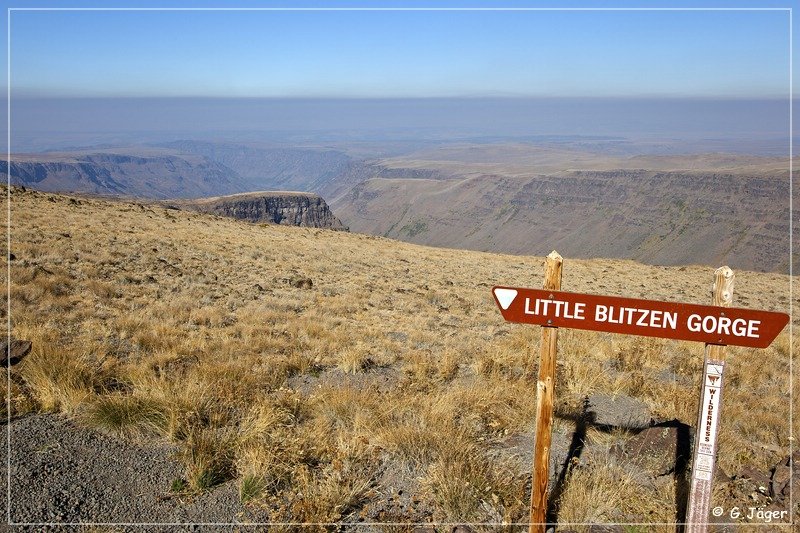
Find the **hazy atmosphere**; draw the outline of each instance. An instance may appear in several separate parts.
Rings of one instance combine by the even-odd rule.
[[[794,266],[800,255],[791,231],[800,221],[792,205],[793,148],[792,2],[489,1],[219,2],[4,1],[7,69],[0,69],[10,99],[0,113],[7,121],[5,175],[7,283],[2,294],[6,460],[0,462],[6,520],[10,528],[179,527],[304,527],[314,531],[418,533],[656,531],[761,526],[789,532],[800,520],[794,408],[792,361],[798,347]]]
[[[316,8],[283,8],[279,4],[253,3],[237,10],[215,9],[213,3],[168,9],[141,1],[128,10],[104,2],[98,10],[73,10],[76,6],[50,5],[61,9],[36,9],[36,2],[9,11],[13,151],[28,151],[80,143],[107,142],[115,132],[127,140],[165,140],[219,133],[291,135],[326,132],[344,138],[463,138],[487,136],[596,135],[656,140],[750,139],[758,153],[770,142],[770,154],[787,153],[788,138],[789,56],[788,12],[765,4],[756,10],[739,10],[729,2],[698,11],[693,3],[670,3],[666,11],[647,3],[648,10],[603,10],[547,10],[548,5],[517,3],[491,10],[479,3],[404,4],[362,3],[341,11],[327,3]]]

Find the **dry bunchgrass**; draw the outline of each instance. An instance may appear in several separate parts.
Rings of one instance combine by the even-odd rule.
[[[336,455],[329,463],[313,468],[305,468],[300,470],[295,482],[297,493],[291,504],[288,519],[295,522],[310,523],[333,524],[341,521],[360,508],[365,502],[367,493],[374,484],[374,475],[370,466],[371,462],[363,447],[352,441],[339,441]]]
[[[151,398],[143,398],[127,395],[103,395],[87,405],[85,410],[80,415],[80,420],[85,424],[107,432],[121,436],[133,437],[154,434],[164,434],[167,424],[166,412],[163,405]]]
[[[589,457],[584,459],[586,464],[572,469],[568,476],[564,491],[559,502],[559,521],[566,524],[574,524],[577,531],[589,531],[588,524],[651,523],[644,528],[648,531],[674,531],[674,525],[663,525],[675,523],[674,498],[674,481],[670,478],[662,478],[653,483],[641,477],[628,465],[619,463],[609,456]]]
[[[498,524],[524,521],[524,512],[529,508],[524,489],[524,478],[517,473],[513,467],[496,458],[489,457],[469,436],[462,436],[456,431],[450,431],[452,440],[443,447],[436,461],[429,467],[426,479],[426,484],[433,495],[437,510],[437,518],[444,522],[494,523]]]
[[[267,509],[275,522],[338,522],[363,518],[380,523],[390,485],[409,486],[431,519],[449,522],[526,522],[529,461],[521,468],[500,452],[507,438],[527,432],[534,416],[539,328],[503,323],[490,294],[491,285],[541,286],[542,258],[426,248],[373,237],[311,229],[255,225],[145,205],[81,198],[77,204],[62,196],[15,190],[12,202],[11,322],[14,336],[34,341],[32,354],[11,370],[11,388],[2,387],[13,417],[32,411],[63,412],[92,427],[131,438],[162,438],[177,444],[188,491],[211,490],[219,482],[237,482],[242,500]],[[626,394],[647,402],[655,418],[695,424],[704,348],[690,343],[560,330],[556,388],[557,428],[570,429],[583,397],[595,393]],[[766,471],[789,453],[789,355],[799,344],[784,332],[768,350],[728,349],[718,466],[730,476],[748,467]],[[568,476],[559,509],[559,522],[674,522],[675,488],[672,476],[654,481],[600,453],[626,436],[589,430],[586,454]],[[655,267],[614,260],[565,259],[563,290],[707,303],[713,267]],[[738,272],[734,305],[788,311],[788,276]],[[297,275],[313,278],[313,289],[297,289],[286,282]]]
[[[104,377],[99,368],[94,368],[78,353],[70,347],[60,344],[51,344],[44,340],[39,344],[36,339],[31,353],[24,361],[21,370],[24,376],[25,389],[30,393],[30,398],[41,410],[73,414],[79,406],[90,402],[98,391],[102,390]]]

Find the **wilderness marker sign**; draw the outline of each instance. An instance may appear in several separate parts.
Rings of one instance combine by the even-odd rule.
[[[693,341],[711,344],[766,348],[784,328],[790,317],[783,313],[736,308],[699,305],[525,288],[493,287],[493,294],[505,320],[551,327],[560,327]]]
[[[711,306],[565,292],[561,291],[563,258],[554,250],[546,259],[543,289],[518,288],[501,286],[493,287],[492,293],[505,321],[542,325],[536,401],[536,415],[529,527],[529,533],[545,533],[548,508],[549,461],[551,446],[558,328],[569,328],[701,342],[705,343],[703,376],[688,502],[686,509],[685,533],[701,533],[707,530],[721,406],[726,345],[733,345],[756,348],[767,348],[788,323],[789,315],[782,313],[729,307],[733,299],[734,273],[729,267],[722,267],[715,270]]]

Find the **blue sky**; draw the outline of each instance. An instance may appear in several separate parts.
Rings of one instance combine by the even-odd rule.
[[[497,11],[482,12],[377,11],[180,11],[115,12],[111,11],[15,11],[11,13],[11,85],[15,96],[395,97],[486,96],[717,97],[786,98],[789,90],[789,15],[787,11]],[[572,3],[498,2],[354,3],[348,6],[566,6],[657,6],[651,2],[594,2]],[[663,4],[674,7],[788,6],[792,3],[674,2]],[[85,6],[91,3],[7,3],[5,7],[38,5]],[[246,2],[237,6],[313,5],[314,4]],[[170,5],[129,2],[102,4],[108,6]],[[175,4],[183,7],[221,5],[196,2]]]

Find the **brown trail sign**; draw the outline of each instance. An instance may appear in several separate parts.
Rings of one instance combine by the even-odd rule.
[[[694,341],[722,345],[734,345],[759,348],[767,348],[788,323],[789,315],[782,313],[736,308],[679,303],[524,288],[494,287],[493,294],[505,320],[551,327],[561,327]]]
[[[555,250],[546,258],[544,289],[518,288],[499,286],[491,290],[505,320],[543,326],[537,387],[536,426],[534,449],[530,519],[530,532],[544,532],[546,525],[547,498],[556,359],[557,328],[562,327],[702,342],[706,344],[704,376],[693,463],[691,487],[687,511],[687,532],[706,531],[716,450],[716,436],[720,413],[725,344],[766,349],[789,322],[788,314],[731,307],[734,275],[728,267],[722,267],[715,272],[713,305],[709,306],[566,292],[560,291],[563,258]]]

